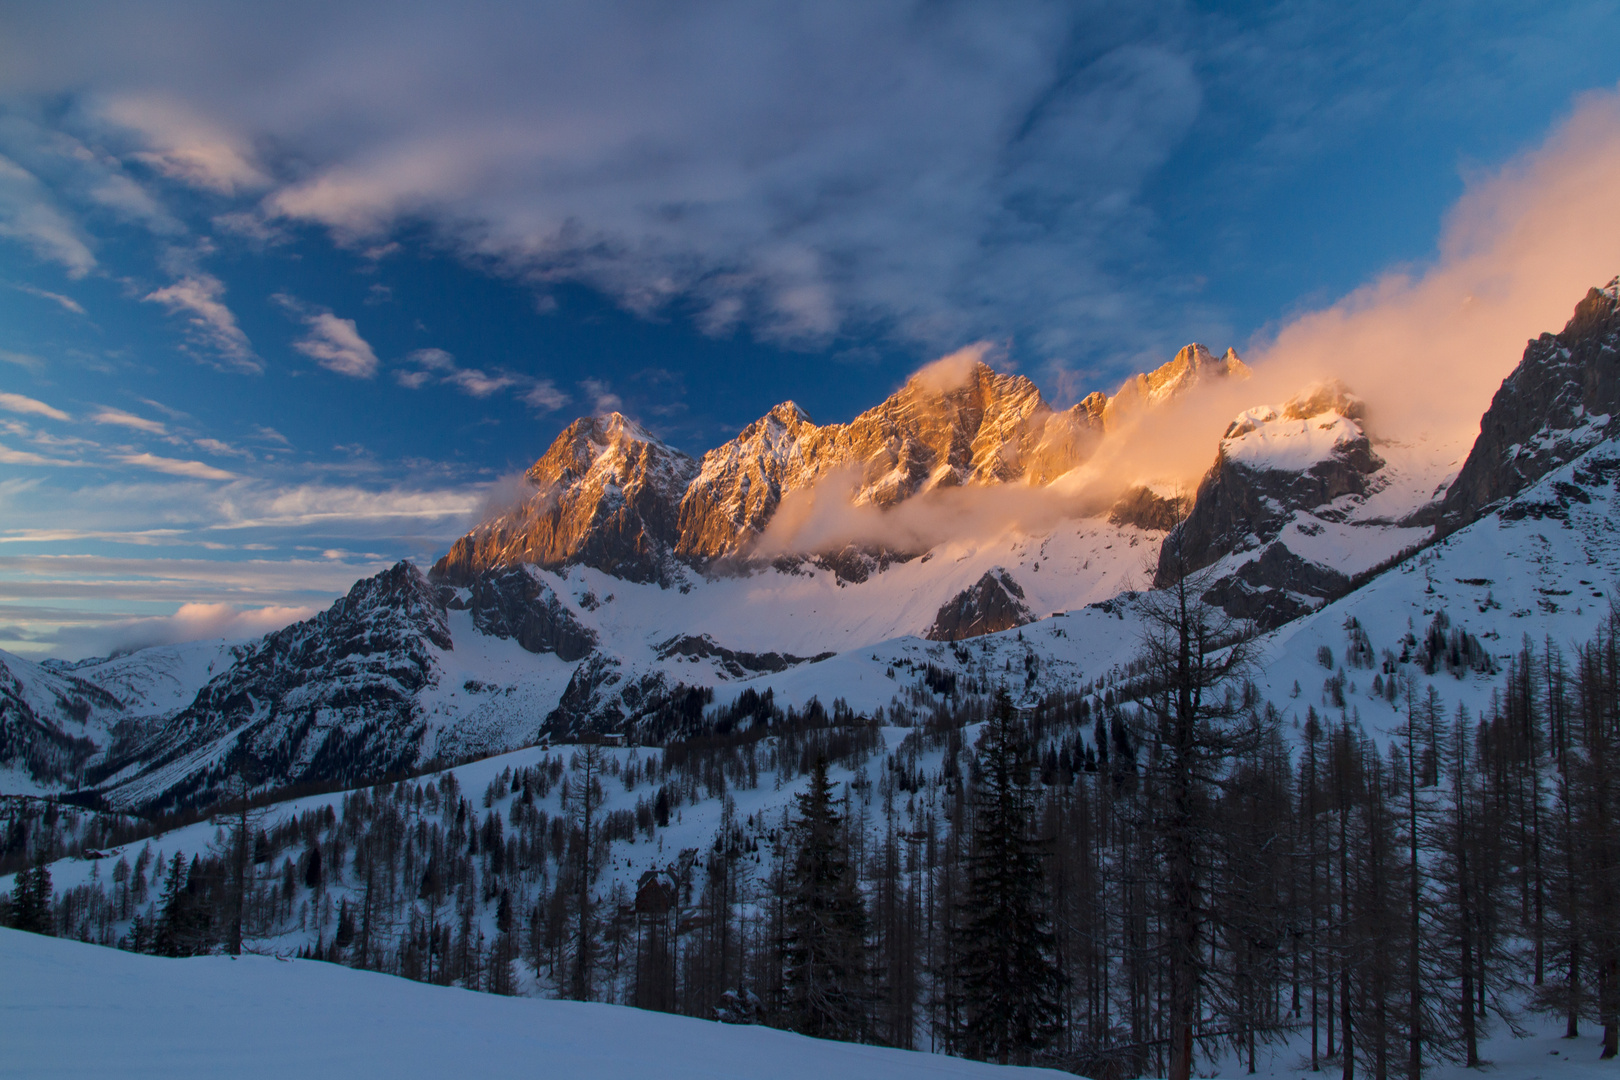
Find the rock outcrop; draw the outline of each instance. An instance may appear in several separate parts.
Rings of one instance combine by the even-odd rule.
[[[1231,571],[1206,583],[1205,600],[1222,606],[1231,614],[1270,627],[1297,616],[1349,586],[1346,574],[1317,564],[1277,542],[1285,527],[1302,519],[1339,520],[1347,515],[1339,500],[1363,498],[1374,491],[1384,462],[1375,452],[1362,424],[1366,413],[1362,402],[1336,381],[1312,387],[1283,405],[1254,408],[1235,419],[1225,433],[1215,462],[1198,487],[1189,514],[1164,542],[1155,575],[1154,587],[1162,587],[1231,557],[1253,552]],[[1320,528],[1307,520],[1307,529]]]
[[[475,626],[482,632],[498,638],[516,640],[525,650],[535,653],[549,652],[568,662],[582,659],[595,647],[597,639],[594,632],[582,624],[559,598],[553,588],[537,577],[525,566],[493,568],[480,574],[470,586],[470,599],[464,606],[471,611]],[[462,606],[459,600],[447,600],[446,607]]]
[[[1448,535],[1601,441],[1620,433],[1620,281],[1618,277],[1603,289],[1591,288],[1560,334],[1544,334],[1529,343],[1517,368],[1502,382],[1481,422],[1481,431],[1458,476],[1444,496],[1436,535]]]
[[[924,636],[933,641],[956,641],[1026,625],[1035,619],[1025,602],[1025,592],[1006,570],[999,567],[985,573],[976,584],[958,594],[940,608],[933,623]]]

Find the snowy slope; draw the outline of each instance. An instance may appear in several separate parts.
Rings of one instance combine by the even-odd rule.
[[[91,682],[117,697],[131,716],[157,715],[178,710],[191,703],[202,686],[240,657],[241,646],[238,642],[216,639],[150,647],[120,656],[94,659],[70,665],[59,665],[47,662],[46,667]]]
[[[1620,439],[1600,444],[1523,491],[1514,500],[1336,601],[1258,638],[1254,679],[1262,694],[1295,720],[1309,707],[1338,709],[1322,686],[1328,677],[1345,676],[1346,709],[1356,709],[1374,731],[1398,722],[1396,705],[1371,693],[1387,649],[1399,659],[1407,633],[1420,640],[1438,612],[1445,612],[1452,627],[1473,635],[1503,669],[1527,636],[1539,649],[1549,640],[1567,652],[1589,638],[1606,615],[1620,582]],[[956,645],[902,638],[847,652],[812,667],[753,679],[730,690],[772,688],[781,704],[843,697],[857,710],[868,711],[914,695],[913,667],[930,663],[955,673],[1005,681],[1014,694],[1042,695],[1081,688],[1130,661],[1139,649],[1142,627],[1129,596]],[[1500,685],[1500,674],[1476,672],[1426,674],[1411,661],[1396,664],[1396,676],[1412,675],[1421,695],[1432,683],[1450,708],[1461,702],[1477,712]],[[1367,634],[1378,667],[1370,669],[1346,666],[1350,618]],[[1317,659],[1323,646],[1331,652],[1334,667],[1326,669]]]
[[[1005,1068],[927,1054],[817,1040],[767,1028],[732,1026],[602,1004],[505,998],[433,986],[316,962],[293,962],[258,956],[166,960],[0,929],[0,1028],[7,1032],[0,1077],[342,1077],[376,1076],[445,1078],[468,1075],[473,1061],[478,1075],[598,1078],[602,1080],[723,1080],[747,1078],[874,1080],[1064,1076],[1049,1070]]]

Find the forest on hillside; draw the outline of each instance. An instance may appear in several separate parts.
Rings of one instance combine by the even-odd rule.
[[[1048,1063],[1096,1078],[1189,1074],[1200,1057],[1235,1054],[1251,1066],[1264,1045],[1285,1038],[1308,1048],[1311,1068],[1414,1078],[1439,1061],[1478,1064],[1480,1040],[1535,1008],[1603,1027],[1606,1057],[1620,1046],[1620,611],[1578,648],[1526,640],[1502,671],[1442,617],[1381,657],[1348,625],[1345,655],[1325,657],[1320,703],[1283,710],[1255,693],[1247,639],[1218,613],[1173,587],[1158,594],[1140,660],[1112,682],[1019,709],[1008,691],[951,694],[888,754],[877,721],[842,709],[782,710],[765,694],[716,710],[695,701],[664,748],[565,747],[497,774],[484,791],[462,790],[453,771],[354,790],[266,826],[266,809],[244,797],[217,812],[208,842],[186,851],[158,834],[73,888],[52,890],[48,859],[118,841],[117,827],[83,810],[15,800],[6,807],[3,856],[22,869],[2,914],[12,926],[163,955],[274,949],[450,986],[595,1000],[998,1061]],[[1490,707],[1477,715],[1418,682],[1415,671],[1500,680]],[[1372,732],[1344,702],[1344,679],[1360,674],[1398,708],[1399,724]],[[663,849],[684,808],[718,801],[721,827],[701,848]],[[748,792],[792,786],[770,814],[739,811]],[[636,878],[610,872],[619,860],[652,866]]]

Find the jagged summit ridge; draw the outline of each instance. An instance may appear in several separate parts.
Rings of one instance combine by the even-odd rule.
[[[433,569],[434,577],[458,585],[470,585],[480,572],[494,567],[527,564],[555,567],[579,562],[633,581],[668,581],[674,573],[671,557],[678,539],[677,507],[682,493],[697,471],[697,463],[617,412],[575,420],[525,475],[537,490],[520,504],[482,523],[458,541]]]
[[[830,482],[854,505],[887,509],[932,491],[973,485],[1048,484],[1086,461],[1110,424],[1139,409],[1154,407],[1211,379],[1246,378],[1249,371],[1232,349],[1218,359],[1202,344],[1190,344],[1159,369],[1128,379],[1112,397],[1096,392],[1068,410],[1055,410],[1023,375],[998,372],[979,359],[939,361],[914,374],[894,395],[846,423],[819,425],[794,401],[779,404],[697,462],[617,413],[579,419],[568,427],[526,474],[535,494],[472,530],[433,568],[436,579],[467,586],[485,569],[526,564],[555,568],[581,563],[629,580],[675,583],[684,564],[703,567],[722,559],[750,555],[788,495]]]

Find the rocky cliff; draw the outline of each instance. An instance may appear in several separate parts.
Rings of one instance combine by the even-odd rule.
[[[1478,518],[1493,505],[1517,493],[1557,467],[1574,459],[1597,443],[1620,432],[1620,281],[1619,277],[1602,289],[1592,287],[1560,334],[1545,333],[1529,343],[1518,366],[1501,385],[1482,419],[1479,437],[1443,502],[1436,534],[1444,536]]]
[[[672,556],[679,539],[678,514],[679,499],[696,472],[696,463],[616,412],[603,416],[583,418],[570,425],[525,475],[536,491],[522,502],[484,522],[457,541],[432,570],[435,578],[454,585],[469,586],[480,573],[491,568],[530,564],[551,568],[582,563],[630,581],[669,581],[674,571]]]
[[[230,775],[230,758],[239,750],[253,755],[263,782],[277,784],[370,778],[417,764],[422,751],[425,721],[417,694],[439,677],[435,652],[452,648],[445,610],[434,588],[414,565],[406,562],[358,583],[327,611],[251,643],[234,665],[204,686],[190,705],[170,720],[117,727],[105,762],[90,779],[107,781],[102,788],[112,804],[162,810],[214,802]]]
[[[1364,427],[1365,405],[1341,383],[1333,381],[1312,387],[1284,404],[1251,409],[1234,420],[1223,437],[1216,460],[1199,485],[1189,513],[1162,546],[1153,584],[1158,587],[1225,562],[1207,577],[1205,599],[1268,628],[1304,613],[1348,587],[1348,575],[1298,552],[1323,532],[1326,525],[1352,522],[1359,503],[1382,486],[1385,462],[1375,451]],[[1387,530],[1386,522],[1375,522],[1372,529]]]

